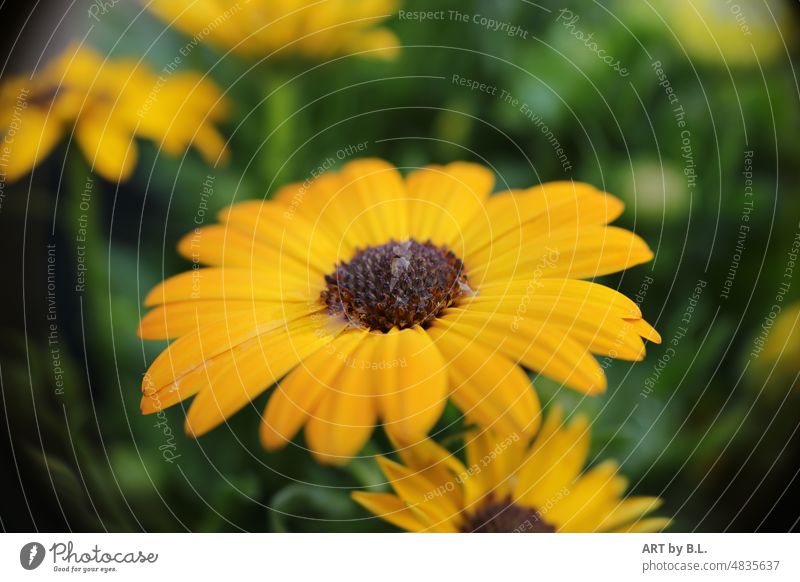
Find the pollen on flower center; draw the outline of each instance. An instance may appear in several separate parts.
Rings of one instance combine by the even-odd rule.
[[[554,526],[545,521],[537,510],[518,504],[507,498],[502,501],[491,500],[476,511],[468,515],[464,525],[461,529],[462,532],[483,533],[551,533],[555,532]]]
[[[381,245],[358,250],[349,262],[341,262],[331,274],[325,276],[326,289],[321,292],[321,297],[332,314],[342,314],[354,323],[374,331],[388,332],[394,327],[402,329],[419,325],[426,327],[446,309],[455,303],[459,297],[473,293],[468,285],[463,263],[454,253],[443,246],[437,246],[430,242],[420,243],[412,239],[403,242],[391,241]]]

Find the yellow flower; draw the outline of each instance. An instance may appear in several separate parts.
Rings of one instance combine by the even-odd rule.
[[[650,10],[644,9],[652,23],[660,17],[653,15],[653,10],[663,16],[667,35],[674,38],[690,57],[714,64],[734,66],[753,66],[766,63],[782,57],[788,58],[786,54],[787,46],[795,43],[796,31],[789,3],[782,0],[769,0],[735,3],[712,0],[658,0]]]
[[[380,417],[389,435],[405,443],[423,439],[439,418],[449,397],[471,422],[532,435],[540,423],[540,405],[520,364],[590,395],[606,389],[604,372],[592,353],[634,361],[645,357],[642,337],[660,342],[659,334],[643,320],[637,305],[613,289],[577,279],[596,277],[648,261],[653,255],[645,243],[631,232],[606,225],[622,213],[621,201],[584,183],[557,182],[491,196],[495,177],[486,167],[468,163],[424,167],[403,178],[394,165],[372,158],[347,163],[340,172],[316,173],[317,178],[283,188],[273,201],[244,201],[220,212],[220,224],[196,229],[180,242],[179,251],[197,267],[157,285],[144,300],[153,310],[144,317],[138,333],[144,339],[177,339],[153,362],[143,382],[142,412],[153,413],[197,394],[186,417],[186,432],[198,436],[220,424],[288,373],[268,401],[261,428],[262,443],[268,450],[284,446],[304,424],[307,444],[321,462],[342,463],[360,451]]]
[[[766,388],[765,393],[780,399],[784,397],[787,391],[797,387],[798,364],[795,358],[800,352],[800,302],[796,302],[779,309],[780,306],[773,306],[768,318],[758,327],[751,354],[753,365],[750,369],[754,386],[760,391]]]
[[[112,181],[121,181],[130,177],[139,156],[134,138],[139,137],[152,140],[170,155],[177,155],[193,144],[210,164],[227,156],[224,140],[213,125],[225,116],[226,104],[217,87],[194,73],[155,74],[133,59],[104,60],[100,54],[89,48],[72,45],[57,59],[31,78],[23,76],[10,79],[0,87],[0,130],[6,147],[5,168],[8,180],[18,179],[29,172],[52,151],[62,138],[74,128],[74,139],[92,164],[97,173]]]
[[[247,58],[267,57],[276,52],[281,55],[296,54],[319,59],[365,51],[365,56],[392,59],[397,54],[399,41],[391,31],[377,26],[393,13],[397,4],[397,0],[319,0],[312,2],[305,0],[253,0],[232,4],[223,0],[194,0],[188,4],[167,0],[152,0],[146,5],[164,22],[179,29],[186,35],[224,50],[231,50]]]
[[[562,411],[556,408],[549,415],[540,433],[532,443],[515,433],[502,437],[487,431],[469,437],[465,447],[466,464],[430,439],[397,451],[403,465],[382,457],[377,461],[396,494],[353,492],[352,497],[368,510],[402,529],[415,532],[544,533],[561,532],[647,532],[660,530],[668,525],[669,519],[643,517],[661,505],[661,499],[654,497],[623,497],[628,482],[617,474],[618,466],[614,461],[603,462],[582,473],[588,454],[590,436],[587,418],[579,417],[568,426],[562,426]]]

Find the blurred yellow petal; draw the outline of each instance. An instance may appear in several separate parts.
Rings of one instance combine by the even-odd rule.
[[[670,525],[671,520],[667,518],[646,518],[635,522],[629,525],[612,530],[615,533],[652,533],[659,532],[666,528]]]
[[[562,490],[570,486],[585,464],[589,447],[589,426],[587,417],[579,417],[569,426],[546,436],[546,440],[542,435],[537,437],[536,446],[523,462],[518,470],[519,480],[515,489],[515,499],[524,504],[542,508]]]
[[[378,457],[378,464],[386,477],[397,494],[413,511],[418,512],[433,529],[438,529],[442,524],[446,524],[458,519],[459,509],[450,497],[446,496],[436,495],[438,488],[437,484],[428,480],[423,474],[413,471],[401,465],[383,457]]]
[[[0,129],[6,178],[9,181],[15,181],[28,173],[42,160],[48,155],[61,139],[63,131],[60,120],[49,114],[32,106],[20,111],[16,116],[12,113],[8,124]]]
[[[404,502],[396,496],[391,494],[379,493],[353,492],[352,496],[355,501],[372,513],[404,530],[414,532],[419,532],[424,531],[425,527],[419,520],[416,514],[410,510]]]
[[[189,6],[165,0],[153,0],[146,6],[168,25],[177,28],[190,37],[201,39],[220,50],[232,50],[245,57],[256,58],[266,57],[278,52],[278,56],[300,55],[321,59],[343,54],[366,51],[365,56],[380,58],[392,58],[397,54],[399,44],[394,34],[379,25],[396,11],[397,2],[393,0],[328,0],[312,4],[299,0],[251,0],[245,3],[233,4],[216,0],[195,0]]]
[[[228,318],[232,320],[252,318],[257,314],[270,314],[263,317],[271,317],[277,320],[286,320],[309,312],[309,307],[304,303],[296,303],[237,300],[191,300],[170,303],[155,307],[142,318],[137,333],[140,338],[154,340],[174,338],[194,332],[205,326]]]
[[[442,531],[531,532],[657,531],[670,523],[667,519],[645,517],[660,506],[661,500],[654,497],[621,498],[628,483],[618,473],[618,465],[612,461],[603,462],[581,475],[589,446],[588,419],[580,417],[564,428],[562,408],[554,406],[535,439],[518,438],[488,429],[465,435],[467,466],[449,460],[453,455],[433,441],[426,441],[400,451],[403,465],[382,457],[377,462],[397,495],[381,497],[377,503],[362,503],[367,509],[409,531]],[[393,522],[389,514],[397,515]]]
[[[605,518],[616,506],[627,485],[627,481],[617,474],[618,466],[614,461],[606,461],[593,468],[578,478],[576,482],[563,493],[553,492],[546,516],[547,519],[558,526],[558,531],[569,532],[593,532],[600,531],[600,525]]]
[[[138,150],[136,145],[133,141],[132,131],[127,128],[113,122],[113,119],[102,115],[96,117],[87,115],[80,118],[75,130],[75,138],[89,161],[93,170],[108,180],[118,182],[128,180],[132,174],[138,159]]]
[[[621,501],[600,523],[599,528],[605,531],[611,531],[629,524],[635,525],[635,522],[643,516],[656,510],[662,505],[662,499],[655,497],[631,497]]]

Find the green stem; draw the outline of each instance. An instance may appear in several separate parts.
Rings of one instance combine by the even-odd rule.
[[[260,106],[261,120],[261,132],[257,138],[259,174],[265,189],[268,187],[271,196],[280,186],[292,179],[289,158],[293,153],[296,142],[295,134],[297,126],[294,116],[298,105],[298,80],[292,80],[290,75],[274,69],[263,71],[264,81],[261,88],[263,101]]]
[[[80,152],[75,148],[70,152],[67,164],[67,187],[61,202],[59,216],[62,230],[73,255],[72,289],[82,303],[83,335],[87,355],[92,354],[93,361],[111,363],[113,356],[108,350],[109,342],[106,336],[111,331],[110,304],[110,293],[106,253],[109,248],[103,230],[102,196],[100,180],[94,176]],[[76,426],[70,427],[75,448],[76,460],[96,502],[100,501],[104,510],[100,515],[112,515],[120,528],[130,527],[128,518],[120,509],[112,492],[115,488],[110,482],[105,469],[97,463],[98,451],[87,441],[89,434],[84,416],[75,413],[86,406],[86,400],[80,401],[77,390],[89,390],[88,377],[86,382],[78,381],[72,390],[65,390],[65,403],[69,413],[66,417],[80,419]],[[86,368],[79,362],[78,368]]]
[[[66,222],[63,226],[67,238],[74,251],[74,282],[73,291],[82,300],[84,311],[84,321],[91,321],[93,330],[110,330],[110,318],[108,311],[109,292],[105,256],[107,249],[107,242],[102,229],[102,199],[100,190],[101,184],[98,178],[94,176],[80,153],[74,152],[67,164],[69,181],[67,195],[63,202]],[[108,345],[101,333],[86,334],[87,349],[94,353],[102,353]]]
[[[367,443],[361,456],[350,461],[344,468],[360,486],[375,491],[384,491],[386,479],[374,458],[382,452],[373,441]]]

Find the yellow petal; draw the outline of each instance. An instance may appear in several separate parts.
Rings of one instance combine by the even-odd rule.
[[[643,359],[645,351],[644,345],[636,328],[632,323],[608,307],[584,303],[577,299],[552,297],[510,297],[485,298],[481,301],[464,301],[462,307],[476,316],[481,315],[491,318],[515,331],[526,328],[522,333],[531,334],[557,328],[557,333],[565,333],[586,347],[595,354],[610,355],[618,359],[639,360]]]
[[[338,332],[320,332],[320,325],[309,317],[263,335],[255,341],[228,352],[233,364],[233,372],[212,382],[195,397],[187,413],[185,428],[188,435],[199,436],[212,429],[227,419],[291,370],[298,363],[318,350],[333,339]]]
[[[194,229],[179,241],[178,252],[194,263],[212,266],[223,266],[255,269],[279,279],[285,274],[292,279],[308,280],[323,286],[322,277],[315,273],[309,272],[309,266],[300,262],[278,248],[263,244],[257,239],[237,229],[219,225],[214,225]]]
[[[659,344],[663,341],[660,335],[649,323],[642,319],[633,319],[629,320],[634,327],[637,333],[642,337],[654,343]]]
[[[397,494],[412,510],[418,513],[431,528],[439,530],[444,526],[457,522],[460,518],[460,508],[454,504],[452,498],[447,496],[437,496],[438,485],[428,480],[423,473],[417,472],[383,457],[378,457],[379,466]],[[451,524],[450,529],[456,529]]]
[[[412,532],[419,532],[424,531],[425,527],[420,521],[415,513],[411,511],[408,507],[401,499],[394,495],[382,493],[353,492],[351,495],[354,500],[366,509],[375,515],[404,530]]]
[[[437,244],[446,244],[452,249],[457,249],[463,246],[462,238],[464,229],[474,216],[483,211],[483,206],[494,185],[494,175],[488,168],[475,164],[459,162],[443,166],[428,166],[410,173],[406,179],[406,183],[409,197],[410,229],[411,235],[419,241],[431,240]]]
[[[516,238],[505,245],[496,244],[491,247],[491,252],[482,257],[469,253],[465,259],[470,279],[478,286],[484,283],[501,282],[510,278],[527,278],[531,279],[565,277],[578,279],[596,277],[616,272],[652,260],[652,252],[644,241],[632,232],[615,227],[587,226],[576,232],[556,233],[549,237],[529,238]]]
[[[464,232],[470,251],[480,257],[497,248],[542,236],[546,238],[554,237],[559,233],[576,233],[584,227],[611,223],[622,213],[624,206],[617,198],[599,191],[589,184],[574,182],[550,182],[522,191],[510,191],[493,196],[486,204],[484,213],[476,215]]]
[[[226,142],[222,135],[211,126],[203,124],[199,127],[194,135],[193,144],[208,165],[214,165],[220,162],[224,163],[228,163],[231,154],[227,148]]]
[[[534,507],[546,507],[549,501],[568,488],[582,470],[588,454],[590,437],[588,419],[582,416],[574,420],[571,425],[547,435],[537,437],[535,446],[522,464],[517,475],[519,480],[515,487],[515,498],[523,504]]]
[[[621,501],[604,519],[599,525],[598,528],[604,531],[612,531],[618,528],[628,525],[633,525],[637,521],[641,522],[641,518],[645,515],[659,508],[662,504],[662,499],[655,497],[631,497]]]
[[[532,370],[539,372],[576,390],[589,394],[602,393],[606,387],[606,378],[602,368],[584,345],[569,336],[567,332],[557,327],[535,327],[531,321],[516,325],[512,317],[473,313],[469,310],[452,309],[436,324],[473,341],[472,338],[503,353],[509,358]]]
[[[298,213],[289,211],[284,205],[254,200],[236,204],[223,210],[220,214],[221,221],[240,230],[249,240],[257,240],[302,265],[322,274],[330,273],[335,265],[340,259],[337,238],[332,238],[322,227],[318,219],[308,220]]]
[[[336,381],[351,358],[353,352],[364,338],[367,332],[354,330],[342,334],[330,344],[303,361],[281,382],[270,397],[261,423],[260,436],[262,445],[269,450],[274,450],[282,447],[294,437],[308,417],[315,412],[322,397],[329,392],[336,389]]]
[[[288,319],[281,313],[276,313],[271,307],[263,311],[255,309],[232,320],[224,320],[211,323],[183,336],[176,340],[154,360],[143,380],[143,391],[151,392],[179,380],[181,376],[199,366],[204,362],[233,349],[249,341],[253,343],[260,335],[279,332],[291,324],[302,326],[308,326],[315,322],[302,316],[306,314],[301,312]]]
[[[369,382],[375,389],[375,393],[379,395],[378,405],[385,429],[395,440],[405,445],[412,444],[424,438],[440,417],[446,404],[448,382],[446,370],[446,363],[436,347],[423,329],[416,327],[400,331],[393,329],[389,333],[372,336],[373,350]]]
[[[21,111],[17,119],[13,119],[13,113],[7,127],[0,127],[0,134],[2,134],[2,146],[4,155],[6,179],[10,182],[18,179],[29,172],[52,151],[61,138],[62,134],[62,127],[60,119],[56,116],[29,105],[27,109]]]
[[[576,305],[602,309],[620,318],[639,319],[642,315],[638,305],[620,292],[600,284],[580,280],[561,278],[518,278],[494,283],[486,283],[477,288],[478,293],[473,297],[464,299],[461,303],[466,305],[485,303],[496,304],[514,302],[512,312],[524,314],[532,303],[539,305],[543,302],[551,306],[560,301],[569,301]]]
[[[499,352],[441,327],[434,326],[428,332],[448,362],[453,402],[471,419],[486,427],[492,427],[495,431],[506,434],[530,435],[538,429],[541,420],[539,402],[528,378],[521,368]]]
[[[400,241],[408,239],[408,197],[403,179],[395,167],[385,161],[377,159],[361,159],[346,164],[341,173],[342,190],[337,199],[337,204],[345,204],[350,210],[350,222],[347,226],[347,231],[358,237],[363,246],[384,244],[391,239]]]
[[[75,129],[75,138],[91,164],[94,171],[110,181],[121,182],[127,180],[133,172],[138,158],[138,150],[133,138],[131,130],[122,124],[117,122],[114,116],[102,113],[95,115],[87,115],[80,118]]]
[[[359,245],[363,247],[363,242],[356,236],[348,232],[354,209],[346,207],[345,201],[341,200],[343,183],[340,174],[335,172],[321,173],[305,182],[290,184],[280,189],[275,195],[275,203],[280,205],[288,220],[298,216],[321,230],[340,252],[341,256],[349,256]]]
[[[358,52],[362,56],[387,60],[392,60],[398,57],[402,45],[400,40],[392,31],[385,29],[379,29],[372,31],[361,32],[353,38],[350,44],[353,50]]]
[[[144,304],[148,306],[181,301],[212,300],[231,300],[270,301],[319,303],[319,289],[310,289],[307,280],[290,278],[287,272],[282,279],[277,279],[269,274],[260,272],[256,269],[226,268],[204,268],[187,271],[167,279],[153,288],[145,298]]]
[[[140,338],[152,340],[169,339],[181,336],[197,330],[202,327],[226,319],[233,321],[241,318],[254,317],[254,313],[263,314],[265,318],[277,320],[286,320],[317,310],[304,303],[277,302],[261,302],[241,300],[200,300],[178,302],[157,306],[144,316],[137,331]]]
[[[470,473],[455,455],[431,439],[424,439],[410,446],[403,446],[395,441],[396,452],[406,466],[413,469],[435,487],[427,496],[431,499],[446,496],[450,504],[455,507],[463,507],[464,501],[464,488],[469,486]]]
[[[373,431],[376,421],[376,401],[371,386],[362,382],[362,374],[346,365],[330,387],[325,391],[319,404],[307,422],[305,432],[307,443],[317,461],[323,464],[343,465],[363,448]],[[368,337],[359,345],[362,349],[370,342]],[[360,361],[358,349],[353,356],[355,362]]]
[[[302,331],[316,323],[300,317],[293,322],[278,320],[272,324],[262,326],[259,333],[264,337],[258,337],[255,331],[252,335],[242,336],[240,331],[224,321],[207,326],[202,333],[193,334],[174,343],[157,358],[143,379],[141,407],[143,414],[150,414],[167,408],[192,396],[211,385],[228,383],[239,374],[238,368],[243,360],[278,337],[285,335],[287,329]],[[226,327],[230,329],[227,334],[221,330]]]
[[[606,461],[595,467],[583,475],[570,487],[565,495],[556,494],[548,504],[549,509],[543,516],[545,520],[557,526],[557,531],[568,532],[593,532],[600,531],[599,526],[605,518],[616,506],[627,485],[626,480],[617,474],[618,466],[614,461]]]
[[[613,533],[652,533],[661,531],[670,525],[671,520],[667,518],[647,518],[635,522],[629,525],[615,529]]]
[[[519,468],[528,440],[514,433],[507,435],[487,429],[479,428],[476,432],[466,437],[467,477],[464,481],[465,497],[465,507],[472,508],[490,496],[495,499],[504,499],[511,496],[513,485],[516,480],[515,473]]]

